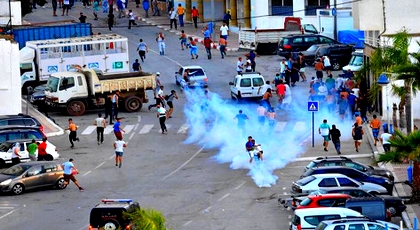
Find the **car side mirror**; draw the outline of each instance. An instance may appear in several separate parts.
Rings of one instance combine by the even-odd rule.
[[[233,86],[234,85],[233,82],[229,82],[229,85]]]

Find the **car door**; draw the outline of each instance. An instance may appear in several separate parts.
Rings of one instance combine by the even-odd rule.
[[[178,83],[181,82],[183,75],[184,70],[182,66],[177,72],[175,72],[176,83],[177,81]]]
[[[55,184],[60,177],[61,177],[62,173],[59,173],[57,164],[56,164],[50,163],[52,164],[47,164],[43,166],[44,180],[44,184],[47,185],[55,185]]]
[[[253,93],[252,84],[252,79],[249,77],[242,77],[240,80],[239,84],[239,88],[241,92],[241,96],[244,97],[252,97]]]
[[[337,180],[339,184],[340,187],[359,187],[360,185],[349,179],[344,177],[338,177]]]
[[[252,96],[255,97],[262,97],[265,92],[261,92],[264,90],[261,90],[263,85],[265,84],[263,78],[259,77],[253,77],[252,80]]]
[[[35,165],[27,170],[26,175],[25,173],[23,181],[25,188],[26,189],[30,189],[42,186],[44,183],[44,177],[42,165]]]
[[[326,187],[335,187],[339,186],[335,178],[324,178],[319,182],[318,186],[319,188]]]
[[[20,145],[20,151],[19,153],[21,162],[22,161],[28,161],[29,159],[29,153],[26,151],[27,147],[26,145],[28,144],[25,142],[21,142]]]

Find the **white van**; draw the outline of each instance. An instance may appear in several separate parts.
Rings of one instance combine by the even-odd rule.
[[[356,211],[350,209],[337,207],[327,207],[325,208],[315,208],[301,209],[295,210],[294,215],[290,229],[295,230],[300,230],[304,229],[306,230],[311,229],[315,229],[316,227],[321,221],[339,219],[349,217],[363,217],[363,215]]]
[[[231,87],[231,97],[236,100],[243,99],[250,99],[254,98],[257,99],[261,99],[268,88],[272,88],[268,81],[267,83],[264,78],[260,73],[256,72],[247,72],[236,75],[233,81],[228,83]]]

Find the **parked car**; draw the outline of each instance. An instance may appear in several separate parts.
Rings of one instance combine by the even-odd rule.
[[[363,198],[351,198],[347,200],[346,199],[345,205],[344,207],[357,211],[366,216],[376,220],[389,221],[391,220],[391,214],[386,208],[385,203],[383,199],[379,197],[367,197]]]
[[[332,45],[327,45],[320,47],[319,48],[316,52],[315,58],[322,58],[323,56],[327,56],[329,57],[332,69],[336,71],[341,69],[344,66],[348,64],[352,56],[352,52],[354,51],[354,46],[350,45],[340,44],[330,44]]]
[[[92,230],[103,229],[134,229],[133,224],[130,220],[123,218],[123,212],[132,212],[140,209],[140,205],[136,202],[133,202],[132,199],[103,199],[100,204],[96,205],[90,212],[89,224],[88,229]]]
[[[20,151],[19,153],[21,162],[23,162],[30,161],[29,154],[26,150],[28,145],[32,143],[32,139],[25,139],[23,140],[19,140],[7,141],[3,142],[0,146],[0,167],[4,167],[7,163],[11,163],[12,150],[14,145],[16,142],[20,143]],[[44,160],[51,161],[57,159],[59,156],[58,152],[57,154],[56,146],[51,143],[47,141],[47,150],[46,148],[47,155]],[[43,141],[39,140],[35,142],[41,143]],[[34,153],[38,156],[38,150]]]
[[[319,223],[315,230],[338,230],[336,229],[343,230],[360,230],[358,229],[365,230],[385,230],[387,224],[388,229],[391,230],[398,230],[400,229],[398,225],[391,223],[378,220],[373,220],[375,219],[364,217],[360,217],[362,218],[344,218],[333,220],[325,220]]]
[[[290,229],[294,230],[309,229],[315,229],[319,223],[325,220],[338,219],[344,218],[363,217],[361,213],[350,209],[338,207],[329,207],[327,208],[318,208],[314,209],[312,208],[295,210]]]
[[[1,127],[0,125],[0,144],[1,144],[6,141],[20,140],[25,139],[34,139],[38,140],[43,138],[47,136],[43,133],[40,127],[36,127],[16,126],[5,126]]]
[[[292,195],[297,196],[307,195],[312,192],[321,189],[325,187],[353,187],[362,189],[370,193],[379,194],[387,194],[388,192],[384,187],[373,183],[363,182],[359,182],[356,180],[344,175],[336,173],[328,173],[326,174],[317,174],[306,177],[292,183],[292,189],[291,191]]]
[[[342,166],[331,166],[329,167],[314,167],[306,171],[301,177],[302,178],[312,175],[317,174],[335,173],[339,173],[347,176],[360,182],[367,182],[377,184],[387,189],[388,193],[388,194],[392,195],[393,188],[394,186],[394,182],[385,177],[377,176],[361,172],[353,168]]]
[[[344,166],[353,168],[359,170],[359,171],[388,178],[389,180],[394,181],[394,178],[393,174],[390,170],[363,164],[352,160],[352,159],[342,156],[335,156],[329,157],[331,156],[326,156],[324,157],[319,157],[312,161],[305,167],[304,172],[305,172],[309,169],[315,167],[320,167],[325,166],[323,167],[336,166]]]
[[[16,115],[1,115],[0,118],[0,127],[5,126],[19,126],[34,127],[38,127],[43,133],[44,129],[41,123],[34,117],[24,114],[20,113]]]
[[[236,100],[245,99],[261,99],[263,95],[267,90],[269,88],[271,88],[270,84],[266,82],[263,76],[259,73],[253,73],[251,72],[249,73],[246,72],[241,74],[236,75],[232,82],[228,82],[231,87],[231,98]]]
[[[204,70],[201,66],[183,66],[176,72],[175,73],[175,81],[177,85],[182,85],[182,81],[184,78],[185,84],[189,87],[208,87],[208,78],[205,71]],[[185,72],[188,71],[187,73]],[[184,77],[185,74],[185,79]]]
[[[306,50],[300,52],[304,55],[306,64],[309,65],[313,65],[316,59],[315,57],[316,55],[317,50],[322,46],[326,44],[315,44],[311,46]]]
[[[44,105],[45,103],[45,98],[46,98],[45,94],[45,90],[47,86],[48,85],[44,84],[39,86],[38,86],[34,88],[34,90],[30,96],[29,99],[31,103],[39,106],[40,105]]]
[[[291,35],[281,38],[278,47],[279,48],[278,53],[279,56],[282,56],[287,58],[291,53],[295,52],[299,52],[307,50],[310,47],[315,44],[340,44],[339,42],[328,37],[322,35],[316,34],[305,34],[301,35]]]
[[[334,188],[323,188],[314,192],[310,193],[313,194],[331,194],[329,193],[337,194],[337,193],[350,195],[350,196],[355,198],[372,197],[378,197],[382,198],[385,202],[385,206],[390,212],[392,216],[401,216],[402,212],[407,209],[406,208],[403,201],[400,197],[396,197],[388,195],[378,195],[369,193],[361,189],[352,187],[340,187],[336,188],[332,187]]]
[[[351,196],[346,194],[323,194],[321,195],[310,195],[300,201],[296,209],[312,208],[329,207],[344,207],[347,199],[351,198]]]
[[[11,192],[16,195],[20,195],[27,190],[43,187],[54,187],[59,189],[63,189],[67,186],[65,183],[63,173],[63,169],[61,164],[56,162],[42,161],[31,161],[33,162],[21,163],[13,166],[0,173],[0,192]]]

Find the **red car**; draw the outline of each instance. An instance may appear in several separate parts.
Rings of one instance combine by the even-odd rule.
[[[312,195],[306,196],[308,197],[304,199],[298,204],[297,209],[311,208],[330,207],[344,207],[347,199],[351,198],[351,196],[346,194],[338,194],[331,193],[333,194]]]

